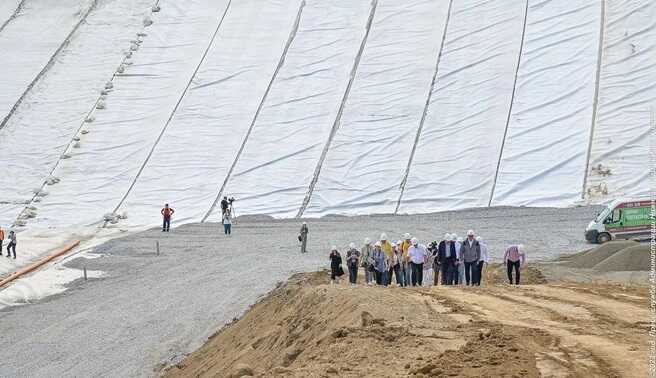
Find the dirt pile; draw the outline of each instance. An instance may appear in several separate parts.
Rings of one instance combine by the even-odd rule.
[[[594,266],[594,269],[602,272],[625,271],[646,271],[650,270],[650,246],[647,244],[638,244],[618,251],[598,264]]]
[[[584,269],[592,269],[596,271],[603,272],[636,271],[648,271],[650,268],[649,244],[640,243],[635,241],[624,240],[622,241],[614,241],[606,243],[593,249],[568,256],[563,256],[559,260],[564,265],[571,268]]]
[[[224,377],[352,377],[374,376],[459,377],[623,376],[647,373],[645,359],[647,340],[642,319],[647,317],[647,294],[643,289],[597,285],[594,292],[588,286],[575,284],[514,286],[489,284],[479,288],[469,287],[387,288],[358,285],[353,287],[343,282],[330,286],[326,272],[295,276],[257,304],[239,320],[212,336],[202,348],[164,373],[171,377],[211,376]]]
[[[622,249],[634,246],[639,244],[638,242],[626,240],[620,241],[612,241],[601,245],[592,249],[569,256],[560,257],[562,261],[567,261],[567,266],[574,268],[592,268],[596,265]]]

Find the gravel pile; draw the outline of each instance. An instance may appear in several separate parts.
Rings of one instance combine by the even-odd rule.
[[[601,262],[594,267],[595,270],[603,272],[636,271],[650,271],[650,248],[649,244],[638,244],[621,250]]]
[[[621,250],[626,248],[638,245],[638,242],[627,240],[620,240],[618,241],[611,241],[587,251],[577,254],[570,259],[568,259],[568,266],[575,268],[593,268],[598,264]]]

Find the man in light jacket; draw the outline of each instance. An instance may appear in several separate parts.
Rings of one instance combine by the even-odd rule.
[[[417,238],[412,238],[411,243],[412,245],[409,250],[409,257],[412,270],[412,286],[422,286],[423,278],[423,264],[427,261],[428,253],[425,246],[419,244]]]
[[[484,265],[489,263],[489,253],[488,246],[479,235],[478,237],[477,235],[476,240],[480,245],[480,250],[481,252],[480,259],[475,270],[475,276],[474,285],[480,286],[482,279]]]
[[[474,276],[473,272],[474,273],[480,259],[481,252],[480,251],[480,245],[475,239],[475,234],[473,230],[469,230],[467,234],[467,239],[462,243],[461,248],[460,254],[464,264],[465,275],[466,285],[470,285]]]

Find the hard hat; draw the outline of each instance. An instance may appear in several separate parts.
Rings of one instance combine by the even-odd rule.
[[[380,247],[383,245],[379,242],[376,242],[375,245],[375,247]]]
[[[470,229],[469,231],[468,229],[467,236],[473,236],[475,235],[474,231]]]
[[[365,238],[364,241],[364,243],[368,245],[368,244],[372,243],[371,242],[370,238]]]
[[[446,241],[451,240],[451,234],[447,233],[444,236],[444,240]]]
[[[337,246],[333,245],[331,248],[331,251],[337,251]]]
[[[418,239],[416,238],[412,238],[411,240],[411,244],[413,245],[417,245],[418,243]]]
[[[349,245],[350,250],[351,249],[355,249],[356,247],[355,243],[351,242]]]
[[[382,241],[386,241],[387,240],[387,236],[386,233],[382,233],[380,236],[380,240]]]
[[[409,233],[405,233],[403,236],[404,241],[405,240],[409,240],[411,239],[411,235]]]

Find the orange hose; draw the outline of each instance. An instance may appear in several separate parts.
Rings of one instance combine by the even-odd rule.
[[[80,244],[80,240],[76,240],[54,253],[20,270],[13,273],[6,278],[0,281],[0,288],[17,279],[35,270],[49,262],[67,253]]]

